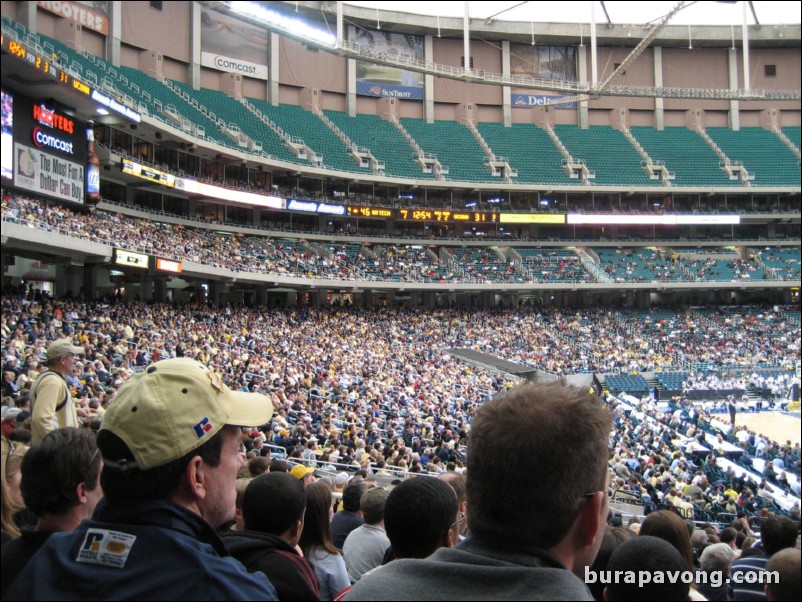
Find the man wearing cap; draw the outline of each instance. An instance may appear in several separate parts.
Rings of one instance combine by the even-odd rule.
[[[290,474],[297,479],[303,482],[305,486],[312,484],[315,480],[314,474],[316,470],[312,467],[299,464],[293,467],[290,471]]]
[[[47,370],[39,375],[31,388],[30,396],[32,409],[32,443],[37,443],[49,432],[59,428],[80,426],[77,411],[65,378],[72,373],[76,355],[84,354],[84,349],[73,345],[69,338],[55,340],[47,347]]]
[[[54,534],[6,592],[6,600],[82,599],[87,600],[168,600],[187,599],[276,600],[276,590],[262,573],[249,574],[227,551],[216,531],[235,519],[236,475],[243,463],[240,427],[268,423],[274,410],[267,396],[230,390],[218,375],[201,363],[186,357],[157,362],[122,385],[105,415],[96,441],[105,463],[100,482],[106,498],[98,505],[92,520],[85,521],[72,533]]]

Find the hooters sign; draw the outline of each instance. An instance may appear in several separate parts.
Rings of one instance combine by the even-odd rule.
[[[63,1],[38,1],[37,4],[40,8],[66,19],[74,21],[84,27],[88,28],[105,36],[108,35],[108,19],[106,15],[91,7],[91,3],[87,3]]]

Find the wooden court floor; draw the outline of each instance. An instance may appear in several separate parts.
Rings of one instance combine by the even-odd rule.
[[[800,431],[801,422],[799,418],[778,412],[760,412],[756,413],[738,412],[736,416],[736,426],[744,425],[752,431],[768,437],[781,444],[785,444],[789,439],[792,444],[799,443],[801,438]],[[729,423],[729,416],[719,414],[719,418]]]

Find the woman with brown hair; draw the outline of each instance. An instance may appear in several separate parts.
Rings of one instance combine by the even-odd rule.
[[[330,523],[333,513],[332,488],[323,480],[314,483],[306,488],[307,500],[303,530],[299,544],[306,558],[313,567],[319,584],[321,600],[332,600],[343,590],[351,586],[344,560],[339,550],[333,545],[330,532]]]
[[[685,560],[689,571],[694,569],[693,555],[690,535],[685,522],[676,513],[666,510],[659,510],[648,515],[640,527],[639,536],[650,535],[664,540],[671,544],[678,550]]]

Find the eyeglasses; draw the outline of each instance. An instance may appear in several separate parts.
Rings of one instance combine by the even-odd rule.
[[[460,511],[458,511],[457,518],[455,522],[451,524],[449,528],[452,529],[455,527],[459,526],[464,521],[466,517],[464,512]]]
[[[96,448],[93,454],[87,464],[84,473],[88,473],[95,461],[98,457],[100,449],[96,447]]]

